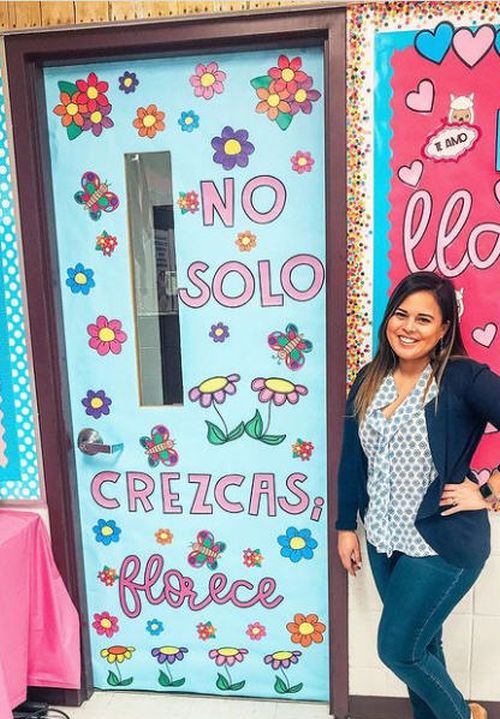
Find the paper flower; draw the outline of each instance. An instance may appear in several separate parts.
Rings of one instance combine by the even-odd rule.
[[[307,172],[311,172],[313,165],[315,161],[312,157],[310,152],[301,151],[297,151],[290,159],[292,164],[292,170],[300,174]]]
[[[179,192],[179,199],[177,200],[177,204],[181,211],[183,215],[188,213],[195,214],[199,209],[199,196],[197,192],[193,190],[188,192]]]
[[[94,274],[94,270],[87,268],[86,269],[82,263],[77,263],[74,268],[71,267],[67,269],[68,278],[66,280],[66,285],[70,288],[72,293],[76,294],[80,293],[84,295],[88,295],[91,289],[95,287]]]
[[[100,614],[96,613],[94,615],[94,621],[91,626],[96,630],[98,635],[106,635],[106,637],[111,638],[115,633],[119,631],[118,618],[109,614],[106,610]]]
[[[299,458],[303,461],[309,461],[312,455],[314,448],[313,442],[303,440],[299,438],[292,445],[292,454],[293,458]]]
[[[84,112],[92,113],[99,108],[105,107],[110,104],[105,93],[108,89],[109,85],[106,81],[100,81],[95,73],[91,71],[86,81],[82,79],[76,81],[76,85],[79,91],[75,101],[82,106]]]
[[[170,530],[165,528],[161,528],[155,532],[156,542],[162,545],[171,544],[173,540],[173,534]]]
[[[295,384],[287,379],[271,377],[272,378],[255,378],[251,384],[251,389],[259,393],[259,401],[263,403],[272,402],[277,406],[281,406],[287,401],[291,404],[296,404],[299,400],[299,396],[304,396],[308,394],[308,390],[304,385]]]
[[[60,117],[63,127],[68,128],[72,123],[81,128],[83,128],[84,120],[83,114],[78,104],[77,99],[79,92],[74,92],[71,96],[68,92],[62,91],[60,93],[60,103],[54,107],[53,112]]]
[[[271,667],[275,670],[284,669],[288,669],[291,664],[297,664],[302,653],[303,652],[297,650],[291,651],[285,650],[287,651],[277,651],[271,654],[265,656],[263,660],[265,664],[271,664]]]
[[[136,73],[127,71],[125,71],[123,75],[119,77],[119,90],[127,94],[135,92],[136,88],[139,84],[139,80],[137,78]]]
[[[197,628],[198,636],[203,642],[209,639],[216,638],[216,629],[209,620],[208,622],[202,623],[197,624]]]
[[[243,550],[243,563],[246,567],[250,568],[255,567],[261,567],[264,558],[261,553],[259,549],[252,550],[251,548],[246,548],[248,549]]]
[[[121,321],[116,319],[108,320],[103,314],[96,318],[96,323],[87,326],[87,331],[91,338],[88,343],[91,348],[97,351],[99,355],[103,356],[109,353],[118,354],[122,352],[122,345],[128,338],[126,333],[121,329],[122,325]]]
[[[162,622],[156,619],[148,620],[146,626],[146,631],[153,636],[157,636],[161,634],[164,630],[164,626]]]
[[[177,122],[180,126],[182,131],[190,133],[195,129],[199,128],[199,116],[192,110],[190,110],[185,112],[181,112],[181,115]]]
[[[268,74],[273,80],[276,91],[279,92],[286,90],[288,94],[293,94],[297,88],[298,84],[305,81],[308,76],[304,71],[300,69],[302,66],[302,60],[298,56],[290,60],[286,55],[279,55],[277,66],[273,67],[268,70]]]
[[[254,152],[255,148],[253,144],[248,141],[248,131],[244,129],[234,130],[229,126],[225,126],[221,133],[221,137],[217,136],[212,139],[211,144],[215,152],[212,158],[214,162],[222,165],[225,170],[231,170],[237,165],[240,167],[247,167],[249,160],[249,156]]]
[[[300,643],[304,648],[308,647],[313,643],[319,643],[323,642],[323,634],[326,629],[326,625],[318,621],[318,616],[314,614],[305,615],[298,613],[294,615],[294,621],[287,623],[286,627],[291,635],[291,641],[295,643]]]
[[[115,581],[118,577],[116,570],[105,565],[102,570],[98,572],[97,576],[100,581],[106,586],[113,586]]]
[[[316,102],[321,97],[321,93],[312,87],[313,81],[311,77],[307,76],[305,80],[299,83],[297,87],[290,97],[289,102],[292,115],[302,112],[309,115],[312,111],[312,102]]]
[[[93,417],[94,419],[98,419],[103,415],[109,415],[110,411],[110,405],[112,404],[112,400],[108,397],[106,395],[104,390],[99,390],[96,392],[88,389],[86,397],[81,400],[81,402],[86,409],[86,414]]]
[[[312,559],[314,552],[318,545],[317,541],[311,537],[311,532],[308,528],[299,530],[294,527],[289,527],[284,535],[280,535],[277,539],[278,543],[281,547],[280,554],[284,557],[289,558],[293,563],[297,563],[302,559]]]
[[[221,94],[224,90],[224,82],[226,78],[226,73],[219,69],[218,63],[211,62],[206,66],[200,63],[196,66],[194,74],[190,77],[189,82],[193,86],[195,96],[210,100],[216,94]]]
[[[101,650],[100,655],[107,660],[108,663],[121,663],[132,658],[132,653],[135,651],[135,647],[128,647],[120,645],[109,647]]]
[[[252,233],[248,230],[238,234],[237,239],[235,242],[241,252],[249,252],[256,247],[256,235]]]
[[[172,664],[177,661],[183,661],[185,654],[189,651],[186,647],[166,646],[152,649],[151,654],[157,659],[158,663],[163,664],[165,663]]]
[[[101,543],[106,546],[110,545],[113,542],[118,542],[120,538],[121,530],[116,524],[115,520],[109,520],[99,519],[97,525],[93,526],[93,531],[95,534],[95,538],[96,542]]]
[[[272,122],[278,118],[279,113],[291,113],[291,106],[287,100],[289,96],[289,91],[284,89],[278,92],[273,81],[268,88],[262,87],[256,89],[256,93],[260,101],[257,103],[255,110],[258,113],[267,113],[267,116]]]
[[[248,625],[247,629],[245,633],[249,636],[252,641],[259,641],[266,636],[266,627],[262,625],[258,622],[253,623]]]
[[[155,137],[158,132],[165,130],[164,117],[165,119],[165,113],[159,110],[155,104],[150,104],[147,108],[139,107],[136,112],[137,116],[132,123],[137,130],[140,137],[147,137],[151,139]]]
[[[221,322],[216,323],[218,324],[211,325],[211,329],[209,333],[209,337],[216,343],[223,343],[229,336],[229,327]]]
[[[214,660],[217,666],[221,666],[226,665],[230,667],[234,665],[237,662],[241,663],[244,659],[244,656],[249,653],[247,649],[240,649],[233,647],[223,647],[216,649],[209,650],[209,657]]]
[[[94,136],[100,136],[103,129],[114,127],[114,122],[109,116],[112,106],[109,104],[104,106],[100,106],[93,111],[84,115],[84,122],[82,128],[84,131],[91,130]]]

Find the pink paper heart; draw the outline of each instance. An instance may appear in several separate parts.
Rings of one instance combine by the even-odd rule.
[[[475,471],[476,476],[480,485],[481,485],[487,482],[490,476],[490,472],[488,469],[484,468],[479,471]]]
[[[495,30],[486,24],[478,29],[475,34],[468,28],[460,28],[454,35],[452,43],[457,56],[469,67],[473,67],[483,58],[493,45],[495,38]]]
[[[423,170],[423,165],[422,161],[418,160],[414,160],[409,167],[404,165],[399,168],[397,173],[400,180],[404,183],[413,187],[415,187],[419,182],[421,178]]]
[[[490,347],[492,343],[496,336],[498,328],[497,328],[496,324],[490,322],[483,327],[479,327],[474,329],[472,333],[473,339],[479,344],[485,347]]]
[[[406,96],[406,104],[409,109],[418,112],[431,112],[433,108],[435,92],[433,84],[431,80],[425,79],[419,82],[416,90],[409,92]]]

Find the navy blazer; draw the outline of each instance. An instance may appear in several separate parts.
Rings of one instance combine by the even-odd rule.
[[[415,526],[427,543],[445,560],[459,567],[473,567],[483,563],[490,553],[490,529],[487,509],[466,511],[443,517],[440,513],[446,508],[438,504],[445,484],[461,483],[466,476],[476,481],[470,469],[470,462],[488,422],[500,430],[500,378],[485,365],[466,358],[457,357],[449,361],[443,376],[437,403],[433,399],[425,407],[425,413],[429,443],[434,464],[438,474],[426,492],[416,514]],[[354,401],[365,372],[366,366],[358,374],[347,399],[343,443],[338,475],[338,509],[336,530],[356,530],[358,510],[363,521],[368,506],[367,479],[367,460],[360,442]]]

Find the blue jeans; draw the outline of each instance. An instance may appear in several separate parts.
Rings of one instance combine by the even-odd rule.
[[[467,593],[478,577],[484,565],[465,569],[454,566],[438,556],[410,557],[396,551],[391,557],[377,552],[374,546],[367,542],[369,559],[377,588],[383,603],[383,609],[378,634],[378,654],[383,663],[407,685],[413,712],[414,719],[470,719],[470,710],[463,696],[454,684],[447,671],[442,646],[442,626],[444,621],[463,596]]]

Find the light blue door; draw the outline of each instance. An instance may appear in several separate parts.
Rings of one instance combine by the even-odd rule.
[[[325,257],[323,60],[320,48],[297,48],[48,68],[45,79],[60,276],[76,456],[94,675],[96,687],[326,700],[328,696],[327,613],[325,346]]]

